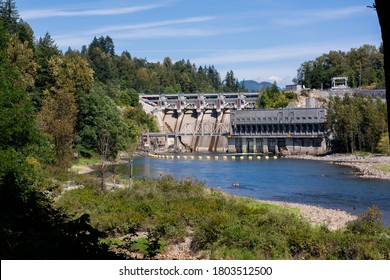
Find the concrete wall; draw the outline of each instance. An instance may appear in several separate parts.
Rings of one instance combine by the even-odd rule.
[[[181,131],[186,124],[210,123],[214,124],[223,123],[228,127],[230,124],[230,115],[229,111],[226,112],[216,113],[216,111],[210,110],[203,111],[199,113],[194,110],[188,110],[180,114],[173,111],[168,111],[163,114],[161,123],[165,124],[160,132],[165,133],[170,133],[172,132],[177,133]],[[180,136],[179,149],[183,151],[210,152],[226,152],[228,149],[228,142],[226,137],[214,136]]]
[[[323,154],[327,152],[327,147],[325,138],[265,138],[243,137],[237,137],[229,139],[229,146],[228,144],[229,153],[262,153],[266,154],[269,153],[291,155],[299,155],[303,154],[314,155],[318,155]]]

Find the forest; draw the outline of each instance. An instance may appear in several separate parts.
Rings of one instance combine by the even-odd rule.
[[[232,70],[228,72],[223,81],[214,66],[196,66],[186,59],[175,62],[166,57],[162,63],[151,63],[131,56],[128,51],[117,56],[114,43],[110,36],[94,38],[90,44],[78,50],[61,51],[49,34],[37,39],[31,27],[19,17],[15,1],[0,1],[0,253],[1,259],[115,259],[134,258],[127,252],[135,250],[134,245],[142,245],[143,258],[154,258],[164,244],[179,242],[189,236],[193,237],[192,248],[199,251],[210,250],[210,258],[238,259],[258,258],[292,259],[389,259],[389,230],[380,223],[380,213],[375,209],[369,210],[363,217],[344,231],[331,232],[325,227],[314,228],[291,211],[251,200],[229,197],[217,191],[213,192],[200,183],[187,180],[176,182],[170,176],[154,180],[144,179],[135,182],[133,190],[119,189],[112,191],[103,188],[93,178],[78,175],[69,171],[76,157],[97,157],[102,161],[114,160],[120,151],[131,150],[141,132],[157,130],[155,120],[144,112],[138,102],[138,93],[219,92],[232,92],[242,90]],[[381,104],[371,100],[365,112],[361,110],[363,101],[332,100],[333,109],[330,120],[345,118],[346,114],[338,114],[340,108],[347,112],[346,106],[350,103],[355,107],[359,122],[346,127],[333,127],[338,135],[351,128],[348,140],[340,140],[348,151],[358,148],[371,148],[370,137],[377,141],[383,131],[383,123],[378,121],[377,115],[366,113],[377,111],[385,114]],[[275,85],[268,93],[270,99],[276,95],[279,107],[287,103]],[[85,187],[63,194],[63,186],[69,182]],[[367,79],[367,85],[381,85],[378,77],[373,80]],[[148,233],[141,241],[134,240],[139,231]],[[370,121],[377,122],[379,126],[368,132]],[[122,235],[130,236],[127,240],[117,238]],[[361,83],[366,85],[365,77]],[[269,99],[264,102],[272,104]]]
[[[348,86],[354,88],[385,88],[383,44],[378,48],[372,45],[364,45],[358,48],[353,48],[347,52],[333,50],[314,59],[302,63],[297,72],[297,77],[293,80],[297,84],[304,85],[308,88],[317,89],[329,89],[331,86],[331,77],[348,77]]]

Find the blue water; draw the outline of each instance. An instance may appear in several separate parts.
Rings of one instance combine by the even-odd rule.
[[[357,177],[354,169],[319,161],[301,160],[280,158],[276,160],[272,159],[266,160],[231,160],[223,161],[221,155],[219,160],[206,160],[204,155],[203,160],[177,159],[160,159],[145,157],[134,159],[134,177],[159,177],[163,175],[172,174],[177,180],[190,177],[202,182],[211,187],[219,187],[224,191],[232,194],[266,200],[273,200],[309,204],[328,208],[344,210],[353,214],[360,214],[372,205],[377,205],[384,214],[383,221],[386,225],[390,225],[390,181],[371,179],[364,179]],[[240,187],[233,187],[232,182],[238,182]]]

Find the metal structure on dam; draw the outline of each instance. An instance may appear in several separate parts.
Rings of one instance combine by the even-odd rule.
[[[197,94],[153,94],[151,95],[141,94],[139,98],[153,106],[157,106],[156,109],[159,110],[174,111],[180,114],[188,110],[195,110],[199,113],[206,110],[214,110],[219,113],[225,110],[255,109],[256,104],[256,100],[258,96],[258,93],[201,93]]]
[[[170,94],[140,95],[140,100],[145,110],[157,116],[160,133],[149,133],[144,135],[144,143],[146,148],[176,151],[207,152],[256,153],[318,154],[326,152],[326,145],[324,124],[326,120],[326,109],[320,108],[302,108],[255,110],[258,93],[211,93],[207,94]]]

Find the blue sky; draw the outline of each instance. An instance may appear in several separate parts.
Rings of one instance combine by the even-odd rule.
[[[227,71],[233,70],[238,80],[277,81],[279,85],[290,84],[300,64],[333,50],[347,51],[368,44],[379,46],[381,39],[380,29],[375,11],[366,7],[374,0],[233,0],[145,0],[113,0],[55,0],[16,0],[17,7],[22,18],[31,25],[38,39],[48,31],[61,49],[65,50],[69,47],[80,50],[82,45],[88,45],[95,36],[107,35],[114,39],[117,55],[126,49],[135,57],[145,58],[149,61],[161,61],[168,56],[174,61],[182,59],[189,59],[198,66],[215,64],[223,79]]]

